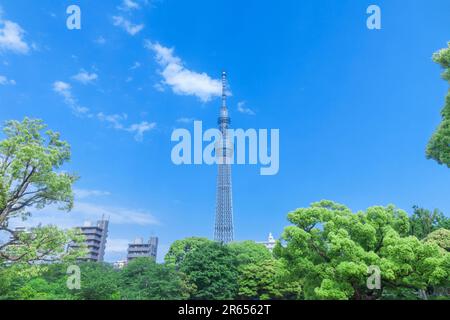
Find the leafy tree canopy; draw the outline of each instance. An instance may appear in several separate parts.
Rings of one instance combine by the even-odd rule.
[[[442,117],[442,122],[432,137],[426,149],[427,158],[436,160],[440,164],[446,165],[450,168],[450,90],[447,95],[444,107],[441,113]],[[433,55],[433,60],[441,66],[444,70],[442,77],[445,81],[450,82],[450,41],[448,47],[439,51]]]
[[[30,215],[29,208],[41,209],[50,204],[58,204],[60,209],[69,210],[73,207],[73,198],[72,185],[76,179],[74,175],[59,171],[64,163],[70,159],[70,147],[68,143],[60,139],[60,134],[49,130],[43,133],[46,127],[41,120],[34,120],[26,118],[22,122],[16,121],[7,121],[3,129],[4,134],[6,138],[0,142],[0,235],[11,240],[0,245],[0,259],[18,262],[29,258],[34,261],[40,260],[39,254],[21,252],[20,241],[25,241],[22,248],[31,245],[38,252],[44,253],[41,258],[46,260],[51,252],[51,246],[55,244],[56,239],[63,238],[63,234],[57,234],[53,228],[37,228],[33,235],[27,236],[15,232],[9,228],[10,219],[18,217],[24,219]],[[44,232],[50,232],[46,236]]]
[[[432,232],[439,229],[443,228],[450,229],[450,218],[445,217],[443,213],[436,209],[432,211],[414,206],[414,212],[410,219],[410,234],[420,239],[423,239]]]
[[[191,250],[184,258],[180,266],[180,271],[186,274],[190,283],[196,287],[196,291],[190,297],[194,299],[221,300],[232,299],[237,296],[238,288],[238,274],[236,258],[233,255],[228,247],[211,241],[200,246],[195,250]]]
[[[145,258],[139,258],[130,262],[120,273],[120,278],[121,298],[129,300],[179,300],[188,298],[193,288],[188,285],[185,275],[175,270],[173,266],[169,265],[157,264],[153,259]]]
[[[235,256],[238,267],[238,272],[239,276],[238,280],[239,288],[238,297],[241,299],[256,299],[265,300],[269,299],[298,298],[301,292],[301,286],[299,282],[292,279],[286,278],[282,264],[274,258],[273,254],[262,244],[258,244],[252,241],[245,241],[243,242],[235,242],[228,245],[233,256]]]
[[[329,201],[314,203],[308,208],[301,208],[289,213],[288,218],[293,225],[286,228],[282,236],[284,243],[276,247],[275,253],[285,265],[285,269],[294,277],[303,279],[304,294],[306,299],[379,299],[385,288],[402,288],[425,289],[429,286],[442,284],[450,278],[449,255],[442,252],[437,245],[423,243],[415,237],[407,236],[410,228],[407,213],[392,206],[384,207],[372,207],[354,214],[345,206]],[[369,290],[367,284],[369,266],[377,266],[381,271],[381,290]]]
[[[112,266],[102,263],[86,262],[80,264],[81,274],[81,289],[72,291],[77,300],[116,300],[120,298],[118,283],[119,277],[118,273]]]
[[[165,257],[166,264],[171,265],[178,267],[183,261],[185,257],[190,251],[194,251],[199,247],[205,244],[209,244],[213,242],[207,238],[193,237],[184,239],[175,241],[171,246],[168,252]]]

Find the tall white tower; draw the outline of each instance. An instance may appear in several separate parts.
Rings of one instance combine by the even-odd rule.
[[[218,162],[217,191],[216,200],[215,232],[214,237],[215,241],[223,243],[228,243],[234,240],[233,210],[232,201],[232,189],[231,166],[234,147],[228,136],[228,132],[231,122],[228,111],[227,104],[227,76],[224,71],[222,74],[222,105],[220,109],[220,115],[218,121],[219,128],[222,134],[222,141],[216,145],[216,155]]]

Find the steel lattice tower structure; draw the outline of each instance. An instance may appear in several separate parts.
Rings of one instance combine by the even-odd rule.
[[[217,189],[216,202],[215,232],[214,237],[215,241],[223,243],[228,243],[233,241],[234,237],[233,215],[232,196],[232,189],[231,166],[234,147],[228,136],[228,129],[230,128],[231,120],[229,116],[227,105],[227,76],[224,71],[222,74],[222,105],[220,109],[220,114],[218,121],[219,128],[222,134],[222,141],[216,144],[216,155],[218,163]]]

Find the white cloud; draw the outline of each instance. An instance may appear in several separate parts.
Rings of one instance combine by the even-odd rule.
[[[140,9],[140,4],[132,0],[123,0],[122,3],[122,4],[118,9],[120,10],[127,11]]]
[[[54,90],[59,93],[64,92],[66,92],[70,90],[71,88],[70,84],[60,81],[55,81],[53,85]]]
[[[0,75],[0,85],[16,85],[16,81],[12,79],[8,79],[6,76]]]
[[[123,121],[127,120],[128,117],[127,114],[113,114],[109,115],[102,113],[97,114],[97,118],[101,121],[109,123],[114,129],[126,131],[134,134],[135,140],[139,142],[143,141],[144,134],[149,131],[153,130],[158,125],[154,122],[150,123],[146,121],[140,123],[132,124],[128,126],[123,125]]]
[[[256,113],[251,109],[247,107],[246,106],[246,102],[244,101],[242,101],[238,103],[237,108],[238,112],[249,115],[256,115]]]
[[[129,128],[125,129],[130,132],[135,134],[134,139],[139,142],[143,140],[144,133],[152,130],[157,127],[155,122],[151,123],[147,122],[148,121],[143,121],[143,122],[136,124],[132,124]]]
[[[82,199],[94,197],[108,196],[112,194],[111,193],[106,191],[97,190],[79,189],[74,189],[74,194],[76,199]]]
[[[143,24],[137,24],[139,25],[134,24],[128,20],[121,16],[113,16],[113,24],[116,26],[120,27],[126,31],[128,33],[133,36],[143,30],[144,26]]]
[[[102,112],[101,112],[97,114],[97,118],[101,121],[111,124],[114,129],[118,129],[119,130],[124,129],[122,122],[126,120],[128,116],[127,114],[113,114],[109,115]]]
[[[2,19],[3,12],[0,10],[0,51],[9,51],[20,54],[27,54],[30,50],[30,46],[23,40],[25,32],[20,26],[20,25],[12,21]]]
[[[151,43],[150,41],[146,41],[145,47],[153,51],[156,55],[156,59],[158,63],[163,69],[161,74],[163,78],[162,84],[170,86],[175,94],[184,95],[192,95],[198,97],[203,102],[208,102],[214,97],[221,96],[222,85],[220,80],[213,79],[205,73],[197,73],[186,68],[180,58],[174,55],[174,49],[165,47],[157,43]]]
[[[89,73],[82,69],[79,73],[73,76],[72,75],[72,79],[77,81],[85,85],[89,84],[93,82],[98,79],[98,75],[95,73]]]
[[[12,227],[23,226],[28,228],[39,225],[54,225],[64,229],[68,229],[83,225],[87,221],[95,221],[99,220],[103,217],[108,218],[111,224],[120,225],[137,225],[141,226],[156,225],[160,224],[158,220],[150,213],[146,211],[120,207],[99,205],[87,202],[81,202],[75,201],[73,210],[69,212],[65,212],[57,209],[57,206],[49,206],[42,210],[32,210],[32,215],[25,222],[18,218],[12,220]]]
[[[89,111],[89,109],[85,107],[80,106],[77,101],[75,97],[73,95],[71,89],[71,85],[65,82],[61,81],[57,81],[53,83],[53,90],[64,98],[64,100],[65,104],[69,106],[75,114],[75,115],[80,116],[86,115]]]
[[[109,219],[112,224],[126,225],[132,224],[144,226],[149,225],[155,225],[159,224],[158,220],[151,214],[145,211],[131,209],[118,207],[104,206],[94,204],[85,202],[79,202],[74,204],[73,214],[79,214],[83,216],[90,217],[98,219],[104,216]]]

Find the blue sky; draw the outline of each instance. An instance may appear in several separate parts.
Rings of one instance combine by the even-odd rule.
[[[234,128],[280,128],[280,173],[275,176],[259,176],[259,166],[234,166],[233,172],[235,231],[237,240],[264,240],[271,231],[278,237],[287,224],[286,213],[322,199],[330,199],[347,205],[354,210],[392,203],[410,212],[414,204],[450,212],[450,170],[425,159],[425,145],[438,124],[448,84],[441,80],[439,67],[431,61],[431,55],[450,41],[450,3],[446,0],[340,1],[336,0],[308,1],[184,1],[164,0],[102,1],[0,0],[0,120],[21,119],[26,116],[42,119],[72,145],[72,161],[64,168],[82,176],[76,185],[76,206],[71,214],[59,213],[51,208],[35,214],[28,223],[54,223],[66,227],[98,218],[104,213],[112,216],[107,260],[114,261],[125,257],[126,243],[137,237],[147,238],[152,234],[160,237],[160,262],[172,241],[189,236],[213,237],[216,168],[208,166],[174,166],[170,158],[172,129],[180,127],[192,128],[191,119],[203,120],[205,127],[215,127],[220,102],[216,85],[222,70],[228,70],[231,93],[229,105]],[[378,4],[382,11],[382,30],[367,30],[365,9],[371,4]],[[73,4],[79,5],[82,12],[82,30],[68,30],[66,8]],[[168,64],[175,65],[175,70],[167,69]]]

